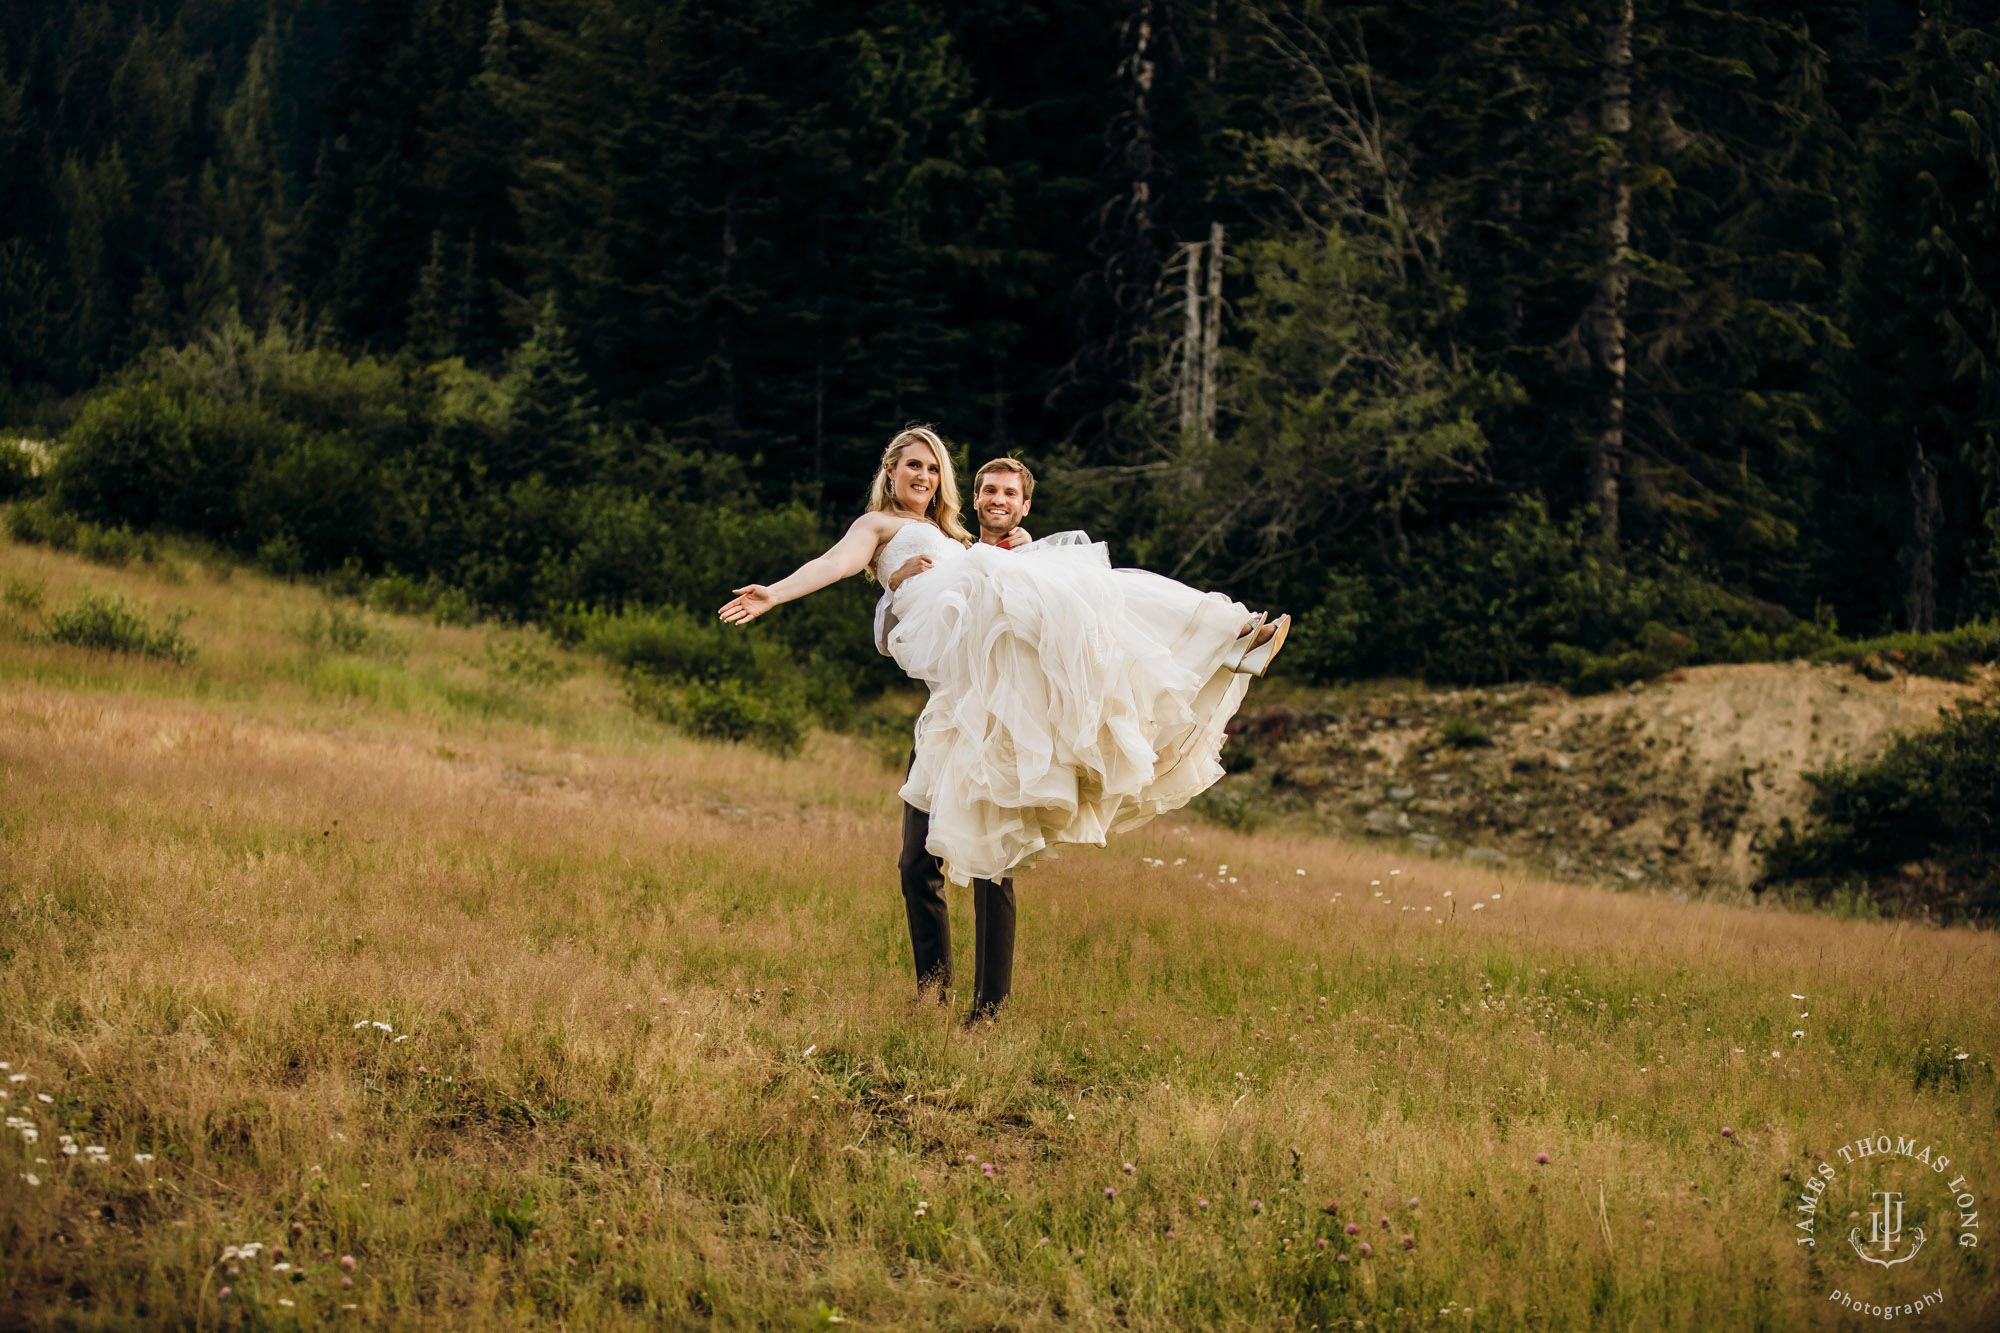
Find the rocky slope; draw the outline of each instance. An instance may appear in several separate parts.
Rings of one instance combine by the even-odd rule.
[[[1555,878],[1715,894],[1744,892],[1758,874],[1761,839],[1806,808],[1805,772],[1833,762],[1873,758],[1896,731],[1922,729],[1955,701],[2000,688],[1991,668],[1965,685],[1905,674],[1870,658],[1867,668],[1791,663],[1700,667],[1618,693],[1577,698],[1545,685],[1445,692],[1372,686],[1279,698],[1238,715],[1225,757],[1235,771],[1201,801],[1205,814],[1240,824],[1273,815],[1348,836],[1401,840],[1418,852],[1495,863],[1524,863]]]

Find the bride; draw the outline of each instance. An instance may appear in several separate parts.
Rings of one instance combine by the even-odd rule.
[[[871,487],[868,509],[833,547],[775,584],[744,586],[718,614],[738,625],[865,569],[880,581],[916,556],[929,557],[930,566],[894,586],[890,655],[932,695],[916,726],[915,758],[901,798],[930,815],[929,849],[956,884],[1003,878],[1061,843],[1093,844],[1182,806],[1220,778],[1224,726],[1243,698],[1250,675],[1262,675],[1287,635],[1289,616],[1269,622],[1219,593],[1203,593],[1147,570],[1112,568],[1105,544],[1047,538],[1015,549],[974,543],[960,521],[961,505],[948,449],[934,430],[914,426],[892,439]]]

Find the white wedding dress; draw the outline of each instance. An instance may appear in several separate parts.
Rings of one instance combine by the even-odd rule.
[[[1220,778],[1225,725],[1243,699],[1250,677],[1232,670],[1250,640],[1238,637],[1250,616],[1246,608],[1218,593],[1204,593],[1150,571],[1112,568],[1107,548],[1079,533],[1057,534],[1015,550],[980,544],[966,549],[928,522],[909,522],[890,538],[876,560],[882,578],[919,553],[935,562],[884,599],[889,626],[877,643],[932,694],[917,723],[914,761],[901,796],[930,816],[929,848],[953,883],[1002,878],[1063,843],[1103,845],[1108,837],[1181,807]]]

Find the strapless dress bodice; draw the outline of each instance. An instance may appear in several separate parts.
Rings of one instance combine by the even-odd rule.
[[[909,521],[894,533],[878,554],[875,567],[877,577],[885,582],[888,576],[915,555],[928,555],[935,564],[947,558],[964,554],[966,548],[930,522]]]

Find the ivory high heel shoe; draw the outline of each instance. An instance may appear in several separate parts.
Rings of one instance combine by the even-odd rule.
[[[1253,634],[1251,644],[1235,670],[1262,678],[1287,637],[1292,618],[1286,613],[1273,622],[1258,625]]]

